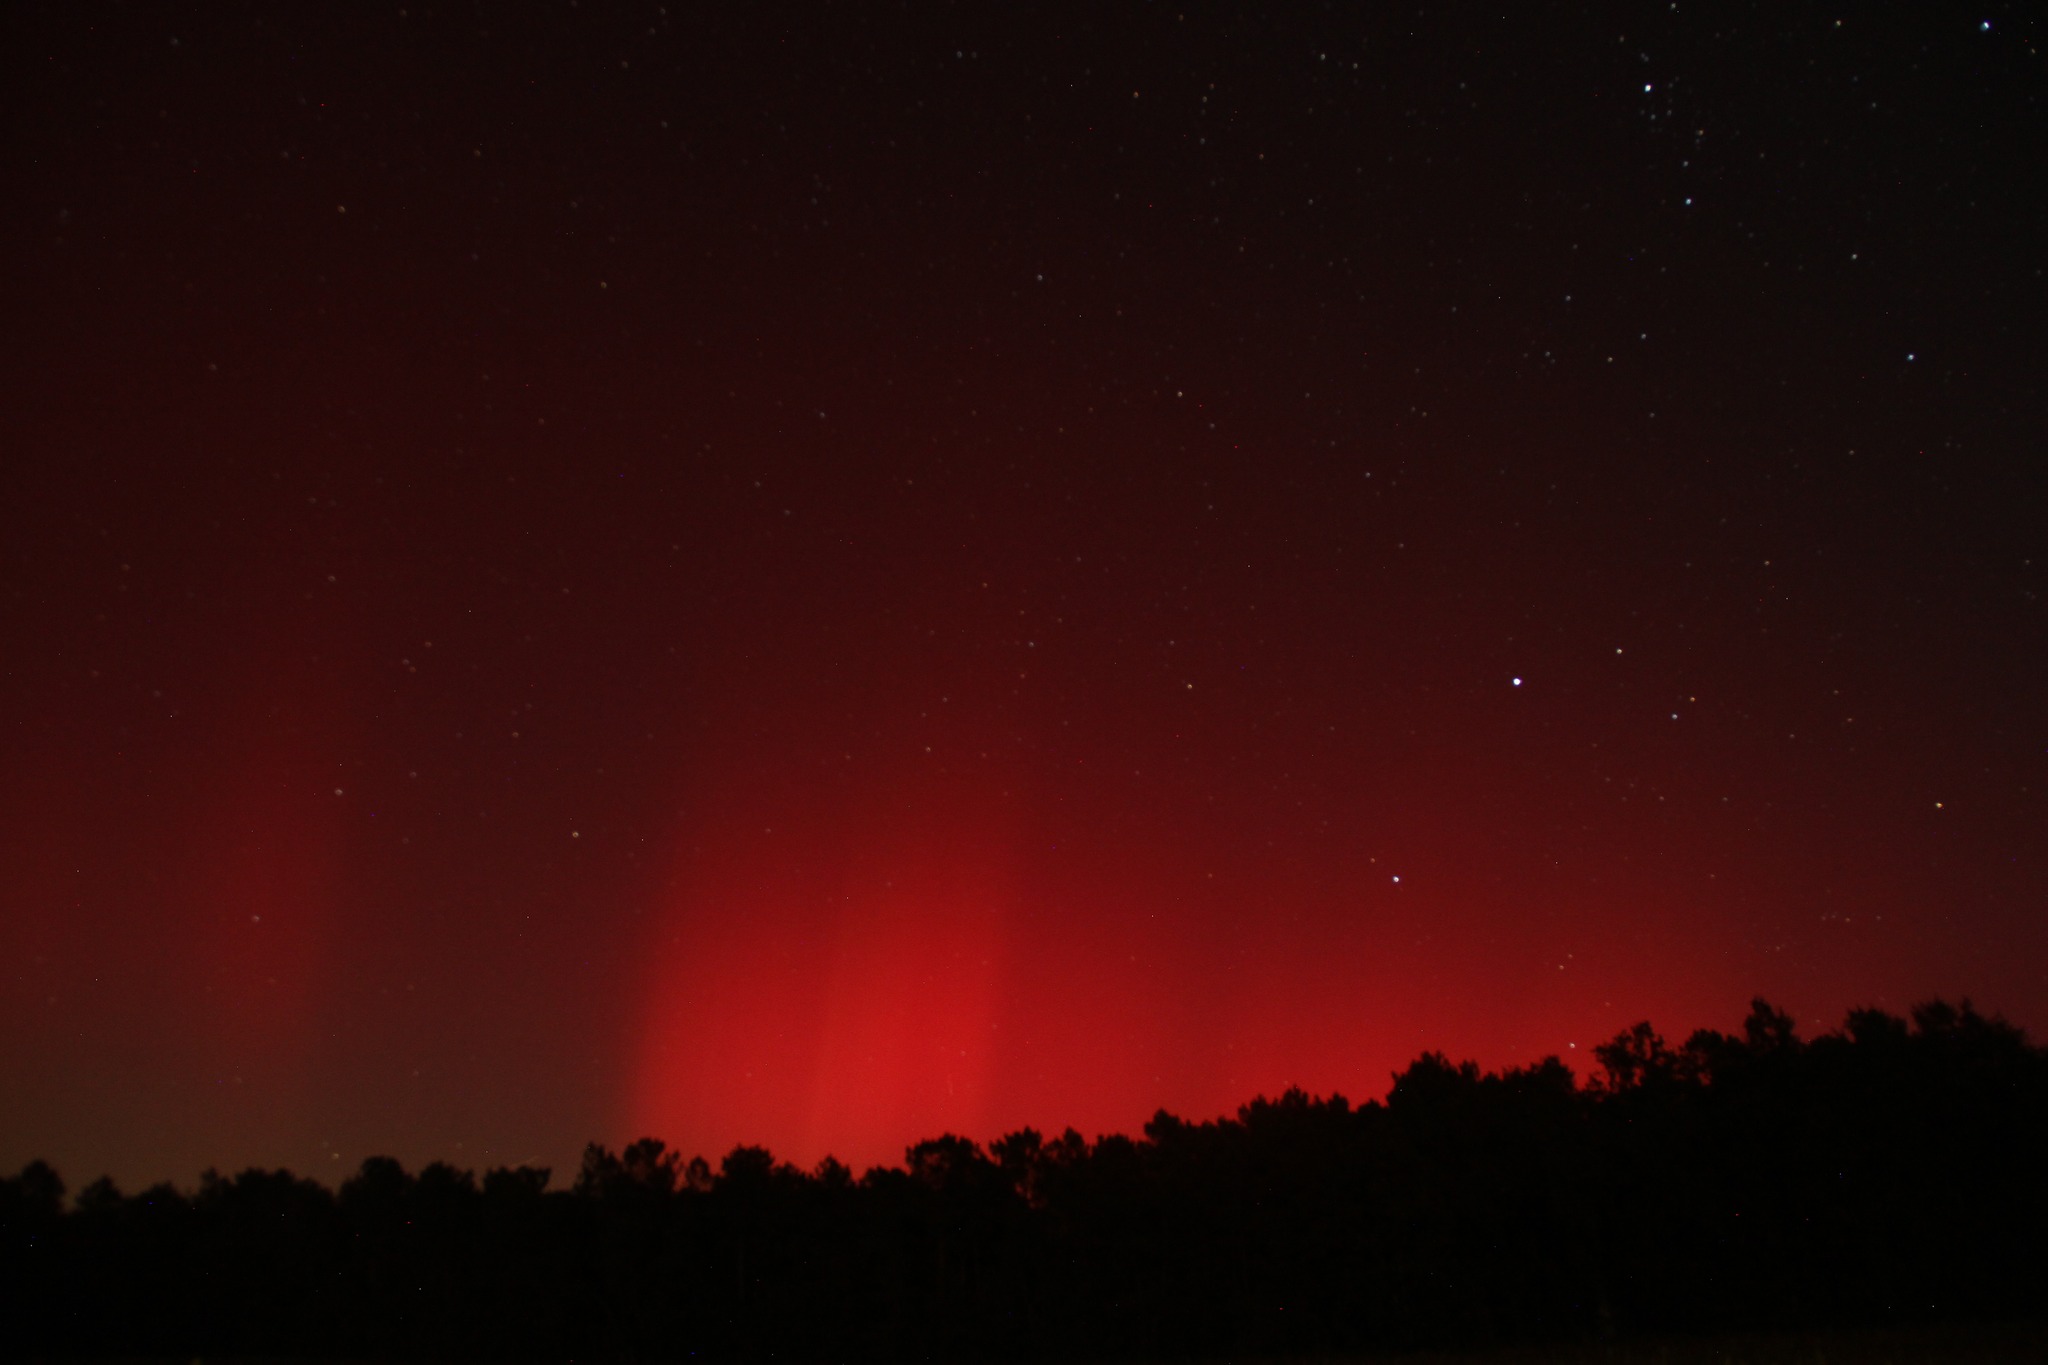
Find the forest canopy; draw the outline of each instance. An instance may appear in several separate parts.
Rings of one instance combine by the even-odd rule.
[[[830,1158],[805,1171],[745,1145],[711,1163],[646,1137],[615,1151],[593,1143],[568,1181],[532,1166],[473,1171],[372,1157],[336,1190],[278,1169],[125,1193],[103,1178],[75,1193],[42,1161],[0,1182],[0,1269],[10,1350],[45,1355],[243,1354],[754,1359],[1210,1357],[1569,1339],[1660,1331],[1837,1326],[2039,1315],[2048,1141],[2048,1053],[2004,1021],[1936,1000],[1901,1017],[1857,1009],[1838,1031],[1803,1041],[1788,1014],[1758,999],[1739,1034],[1698,1031],[1674,1046],[1643,1022],[1594,1050],[1598,1069],[1584,1084],[1558,1059],[1494,1073],[1429,1052],[1398,1073],[1382,1101],[1288,1092],[1199,1123],[1159,1111],[1138,1136],[1016,1131],[984,1144],[949,1133],[911,1145],[902,1165],[856,1173]]]

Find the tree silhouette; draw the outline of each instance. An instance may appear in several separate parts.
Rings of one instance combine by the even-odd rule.
[[[1593,1050],[1601,1072],[1584,1088],[1557,1058],[1500,1073],[1428,1052],[1397,1074],[1383,1102],[1289,1091],[1200,1123],[1157,1111],[1138,1137],[1016,1130],[987,1145],[950,1133],[908,1147],[903,1164],[858,1175],[830,1158],[804,1173],[757,1146],[738,1146],[713,1165],[645,1137],[617,1151],[591,1144],[566,1189],[535,1168],[469,1171],[371,1157],[335,1191],[283,1171],[207,1172],[190,1195],[162,1185],[131,1196],[98,1179],[69,1201],[57,1172],[39,1161],[0,1181],[0,1339],[16,1357],[323,1356],[406,1359],[1015,1360],[1314,1355],[1669,1332],[2042,1316],[2042,1226],[2048,1225],[2048,1056],[2005,1021],[1937,1000],[1902,1019],[1864,1007],[1837,1031],[1802,1041],[1788,1013],[1758,999],[1738,1035],[1699,1030],[1675,1051],[1645,1022]]]

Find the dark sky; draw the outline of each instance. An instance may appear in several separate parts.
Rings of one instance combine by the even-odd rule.
[[[2044,66],[2031,7],[1586,6],[704,5],[9,5],[1,45],[6,353],[0,411],[0,1159],[137,1182],[259,1163],[336,1179],[368,1155],[571,1167],[583,1142],[654,1134],[714,1157],[740,1140],[865,1166],[941,1131],[1132,1130],[1159,1106],[1200,1119],[1293,1084],[1368,1098],[1425,1048],[1503,1066],[1587,1051],[1631,1022],[1732,1028],[1760,992],[1815,1030],[1940,994],[2048,1028],[2048,640],[2043,621]]]

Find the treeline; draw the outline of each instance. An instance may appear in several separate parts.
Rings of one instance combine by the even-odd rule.
[[[551,1190],[545,1169],[462,1170],[371,1159],[337,1191],[279,1170],[207,1177],[189,1194],[164,1185],[129,1196],[102,1179],[75,1196],[40,1162],[0,1186],[0,1349],[15,1355],[865,1360],[1266,1356],[1694,1330],[1789,1328],[2042,1315],[2048,1257],[2048,1054],[2004,1022],[1937,1002],[1914,1010],[1912,1021],[1860,1010],[1837,1033],[1802,1042],[1786,1014],[1757,1001],[1740,1037],[1702,1031],[1672,1048],[1645,1023],[1596,1050],[1600,1072],[1583,1088],[1558,1060],[1492,1075],[1429,1053],[1401,1072],[1383,1103],[1289,1094],[1244,1105],[1235,1118],[1195,1124],[1160,1112],[1138,1137],[1015,1132],[985,1147],[948,1135],[910,1148],[904,1168],[799,1170],[742,1146],[713,1168],[643,1139],[617,1153],[592,1145],[570,1189]]]

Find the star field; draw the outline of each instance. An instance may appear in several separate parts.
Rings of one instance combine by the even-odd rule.
[[[0,952],[0,1080],[17,1100],[0,1168],[38,1156],[134,1182],[262,1162],[328,1177],[370,1154],[568,1167],[588,1139],[882,1163],[939,1131],[1132,1130],[1160,1106],[1199,1119],[1291,1085],[1368,1097],[1424,1048],[1500,1066],[1582,1053],[1635,1021],[1730,1028],[1759,993],[1823,1028],[1854,1007],[1965,997],[2036,1030],[2048,1019],[2043,823],[2041,52],[2023,7],[1901,17],[1680,5],[1508,14],[1472,8],[934,11],[619,4],[494,12],[409,4],[314,17],[249,8],[19,6],[5,22],[9,366],[0,418]]]

